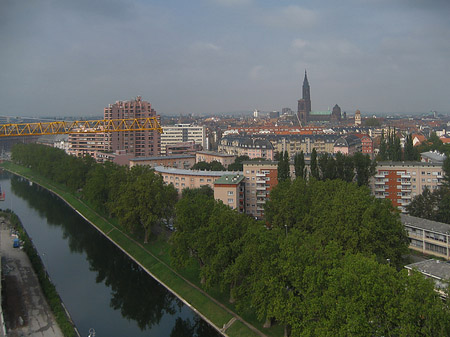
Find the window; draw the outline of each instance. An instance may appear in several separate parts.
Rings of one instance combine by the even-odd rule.
[[[204,178],[200,178],[200,182],[204,182]]]
[[[234,195],[234,191],[228,191],[228,195],[230,196]]]
[[[233,198],[229,198],[228,201],[228,203],[233,203],[234,201],[234,199]]]

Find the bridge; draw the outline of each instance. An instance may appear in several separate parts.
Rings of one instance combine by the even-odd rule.
[[[44,122],[22,123],[18,123],[0,124],[0,137],[25,136],[33,136],[76,133],[104,133],[124,131],[157,131],[163,133],[162,127],[156,117],[149,117],[145,118],[111,119],[76,121],[60,121]]]

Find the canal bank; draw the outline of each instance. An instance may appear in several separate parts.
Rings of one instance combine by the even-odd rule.
[[[63,189],[56,187],[53,183],[40,178],[33,176],[33,172],[18,166],[9,165],[8,170],[19,175],[31,180],[49,190],[67,203],[72,208],[125,253],[151,275],[202,317],[206,320],[225,336],[266,336],[263,333],[234,312],[209,295],[196,285],[171,268],[164,260],[164,256],[152,254],[142,243],[136,241],[111,223],[94,212],[81,201]],[[221,330],[225,325],[226,331]]]

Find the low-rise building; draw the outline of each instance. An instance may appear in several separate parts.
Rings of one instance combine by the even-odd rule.
[[[413,197],[420,194],[426,187],[432,191],[439,187],[443,178],[442,164],[419,162],[378,162],[376,169],[376,174],[371,180],[370,184],[372,192],[376,198],[389,199],[392,201],[394,207],[397,207],[401,212],[406,212],[406,206],[409,205]]]
[[[219,178],[214,182],[214,197],[216,200],[220,200],[226,205],[243,213],[245,212],[245,177],[241,174],[225,174]]]
[[[407,233],[410,242],[409,247],[410,248],[425,254],[429,254],[450,260],[450,225],[443,223],[421,218],[403,214],[401,214],[401,221]]]
[[[360,138],[355,135],[349,135],[338,138],[334,144],[334,148],[333,152],[336,153],[340,152],[343,154],[348,155],[352,155],[357,152],[362,152],[362,142]]]
[[[210,162],[215,161],[219,162],[226,168],[235,161],[236,157],[235,155],[229,154],[210,151],[200,151],[196,152],[196,162],[203,162],[212,163]]]
[[[427,151],[429,152],[424,152],[420,154],[421,157],[421,161],[424,162],[435,163],[443,165],[444,160],[445,162],[446,156],[447,155],[441,153],[437,151]]]
[[[269,140],[263,139],[257,139],[249,137],[235,136],[229,136],[222,138],[218,147],[218,151],[224,153],[230,154],[238,156],[247,155],[250,159],[259,158],[263,158],[269,160],[273,160],[274,154],[273,146]]]
[[[196,161],[196,157],[193,155],[173,155],[171,156],[166,156],[144,157],[134,158],[130,159],[130,168],[136,165],[145,165],[149,166],[153,168],[157,166],[170,167],[175,168],[186,169],[190,169],[194,165]]]
[[[186,188],[199,188],[206,185],[212,188],[214,187],[214,181],[216,180],[228,172],[222,171],[209,171],[191,170],[158,166],[154,168],[156,172],[160,174],[163,178],[164,182],[168,184],[173,184],[177,190],[180,195],[182,190]],[[233,172],[236,173],[242,174],[242,172]]]

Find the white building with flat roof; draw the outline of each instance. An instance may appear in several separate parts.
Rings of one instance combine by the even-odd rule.
[[[163,130],[163,134],[160,135],[161,139],[161,154],[165,156],[167,145],[174,145],[179,143],[192,142],[196,144],[200,144],[205,151],[207,149],[207,145],[206,130],[205,126],[197,126],[190,124],[177,124],[169,126],[162,126]]]

